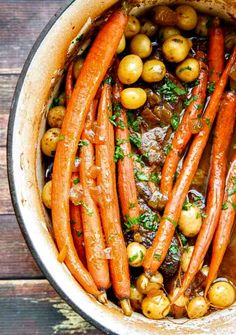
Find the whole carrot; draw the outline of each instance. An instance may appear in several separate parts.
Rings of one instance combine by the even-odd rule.
[[[178,220],[187,194],[193,178],[195,174],[204,149],[208,140],[212,125],[214,121],[223,92],[227,83],[229,72],[236,59],[236,47],[235,47],[224,71],[214,90],[204,115],[203,122],[203,126],[200,132],[195,137],[191,145],[179,176],[168,201],[155,238],[151,247],[147,251],[143,264],[146,274],[154,273],[160,266],[165,258],[177,225]]]
[[[80,150],[80,166],[79,164],[80,181],[83,191],[81,205],[81,210],[83,226],[85,249],[88,269],[95,283],[100,290],[105,290],[110,287],[110,283],[108,262],[105,256],[105,247],[106,249],[98,208],[90,193],[90,187],[95,187],[95,180],[90,177],[90,171],[94,166],[94,148],[90,141],[86,140],[85,132],[83,132],[82,137],[83,145]],[[86,123],[88,125],[95,121],[97,106],[97,101],[94,101],[91,106]]]
[[[183,277],[182,286],[176,297],[174,297],[172,303],[185,292],[194,277],[198,271],[211,243],[215,230],[219,221],[224,192],[225,180],[227,168],[227,157],[230,144],[232,138],[235,120],[236,96],[233,92],[228,92],[223,97],[216,123],[211,158],[211,163],[207,197],[206,208],[206,217],[203,222],[197,238],[192,257],[187,271]]]
[[[114,144],[114,132],[113,127],[109,120],[109,116],[111,115],[111,88],[109,84],[104,84],[98,110],[97,122],[100,130],[100,135],[107,139],[105,143],[96,145],[96,165],[100,167],[101,169],[97,179],[97,185],[102,189],[102,199],[100,202],[100,210],[103,228],[108,249],[110,252],[110,271],[112,283],[115,295],[120,301],[123,310],[126,315],[131,315],[131,308],[129,303],[130,291],[130,280],[127,253],[121,226],[118,200],[116,186],[116,180],[114,156],[115,147]]]
[[[73,89],[73,63],[72,61],[70,65],[69,65],[66,77],[65,90],[66,99],[67,105],[72,95]]]
[[[120,94],[122,90],[122,84],[117,80],[113,90],[113,95],[115,99],[115,106],[118,106],[120,114],[117,119],[118,127],[116,127],[116,139],[117,143],[121,142],[120,143],[121,150],[123,151],[124,155],[123,159],[119,159],[117,164],[118,166],[118,190],[123,217],[126,219],[131,218],[139,218],[140,212],[138,203],[137,192],[135,182],[133,161],[130,155],[131,153],[131,145],[129,139],[129,133],[127,121],[126,111],[121,107],[120,102]]]
[[[193,88],[191,97],[190,101],[192,101],[186,110],[183,118],[179,126],[174,135],[172,146],[172,150],[168,154],[165,160],[164,166],[162,170],[162,175],[160,188],[162,193],[169,198],[173,185],[174,175],[181,157],[192,135],[191,126],[192,122],[196,121],[198,115],[201,115],[203,109],[206,96],[207,85],[208,77],[208,72],[207,67],[201,59],[205,59],[205,55],[202,51],[198,51],[196,57],[199,61],[200,65],[199,84]]]
[[[227,175],[224,196],[224,201],[222,207],[220,218],[215,234],[213,241],[212,250],[212,254],[210,266],[206,284],[205,293],[205,297],[213,280],[215,279],[229,242],[235,218],[236,192],[235,193],[236,171],[236,153],[234,153],[231,163],[230,168]]]
[[[87,292],[92,294],[98,298],[103,296],[96,286],[91,276],[84,267],[77,254],[74,246],[70,227],[69,208],[70,179],[79,141],[83,130],[87,113],[99,87],[109,67],[117,48],[127,23],[127,15],[121,10],[116,10],[110,17],[98,34],[89,51],[77,80],[74,90],[68,104],[66,113],[61,130],[61,139],[58,143],[54,163],[52,182],[52,220],[56,240],[59,251],[63,249],[66,244],[67,248],[67,255],[64,261],[72,274],[84,288]]]
[[[224,50],[224,37],[223,30],[220,26],[220,22],[219,18],[214,18],[212,25],[209,30],[209,47],[208,56],[209,78],[209,82],[215,84],[219,79],[223,71],[224,67],[224,59],[225,55]]]

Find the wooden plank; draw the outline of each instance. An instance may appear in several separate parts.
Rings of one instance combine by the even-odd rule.
[[[0,257],[0,279],[11,278],[42,278],[44,277],[35,262],[25,242],[16,219],[14,215],[0,215],[0,253],[3,257]]]
[[[7,174],[6,157],[6,151],[4,147],[0,147],[0,181],[1,179],[0,186],[0,214],[13,214],[14,212],[11,202],[9,189],[8,184]]]
[[[8,280],[6,281],[0,281],[0,313],[1,335],[30,335],[34,334],[41,335],[62,335],[77,334],[102,335],[103,333],[95,329],[95,328],[85,321],[66,304],[56,293],[46,280]]]
[[[2,75],[1,72],[3,69],[2,70],[0,66],[0,85],[1,89],[0,100],[0,113],[1,115],[5,114],[9,114],[10,109],[14,91],[18,77],[18,75]],[[0,54],[1,56],[1,52],[0,50]]]
[[[0,46],[0,65],[1,73],[19,73],[32,46],[39,34],[49,20],[65,2],[64,0],[51,1],[51,0],[38,1],[18,0],[15,1],[11,0],[0,0],[0,29],[1,33]]]

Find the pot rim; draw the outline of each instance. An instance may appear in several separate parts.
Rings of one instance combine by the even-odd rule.
[[[36,250],[30,238],[24,222],[20,207],[17,200],[16,193],[15,178],[13,168],[13,136],[16,113],[23,83],[31,63],[41,44],[55,23],[63,14],[76,0],[67,0],[51,18],[43,29],[34,43],[25,61],[18,79],[11,104],[8,124],[7,133],[7,174],[10,192],[11,199],[17,221],[27,245],[35,261],[46,278],[61,298],[77,312],[80,316],[98,329],[110,335],[120,335],[117,333],[113,332],[97,321],[74,303],[59,286],[54,279],[41,259],[39,254]]]

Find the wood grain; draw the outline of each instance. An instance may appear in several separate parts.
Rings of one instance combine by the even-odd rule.
[[[5,256],[0,258],[0,279],[11,278],[44,278],[41,272],[35,263],[20,231],[18,224],[14,215],[0,215],[0,254]]]
[[[101,335],[102,333],[85,321],[68,306],[56,293],[46,280],[26,280],[14,280],[10,281],[0,280],[0,313],[1,327],[0,331],[1,335],[31,335],[35,334],[40,335],[51,335],[49,334],[61,335],[78,334]]]
[[[41,1],[28,1],[30,0],[6,1],[0,0],[0,29],[1,33],[0,44],[0,68],[2,74],[14,73],[16,74],[20,73],[21,69],[28,54],[34,42],[48,21],[65,2],[62,0],[53,1],[47,0]]]

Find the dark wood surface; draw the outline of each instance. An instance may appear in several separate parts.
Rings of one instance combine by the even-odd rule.
[[[64,0],[0,0],[0,256],[0,335],[44,335],[57,334],[61,335],[78,334],[88,334],[95,335],[103,334],[86,322],[67,305],[56,293],[42,274],[32,257],[21,234],[11,203],[7,179],[6,156],[6,145],[7,125],[11,101],[17,80],[25,60],[35,40],[47,22],[63,4]]]

